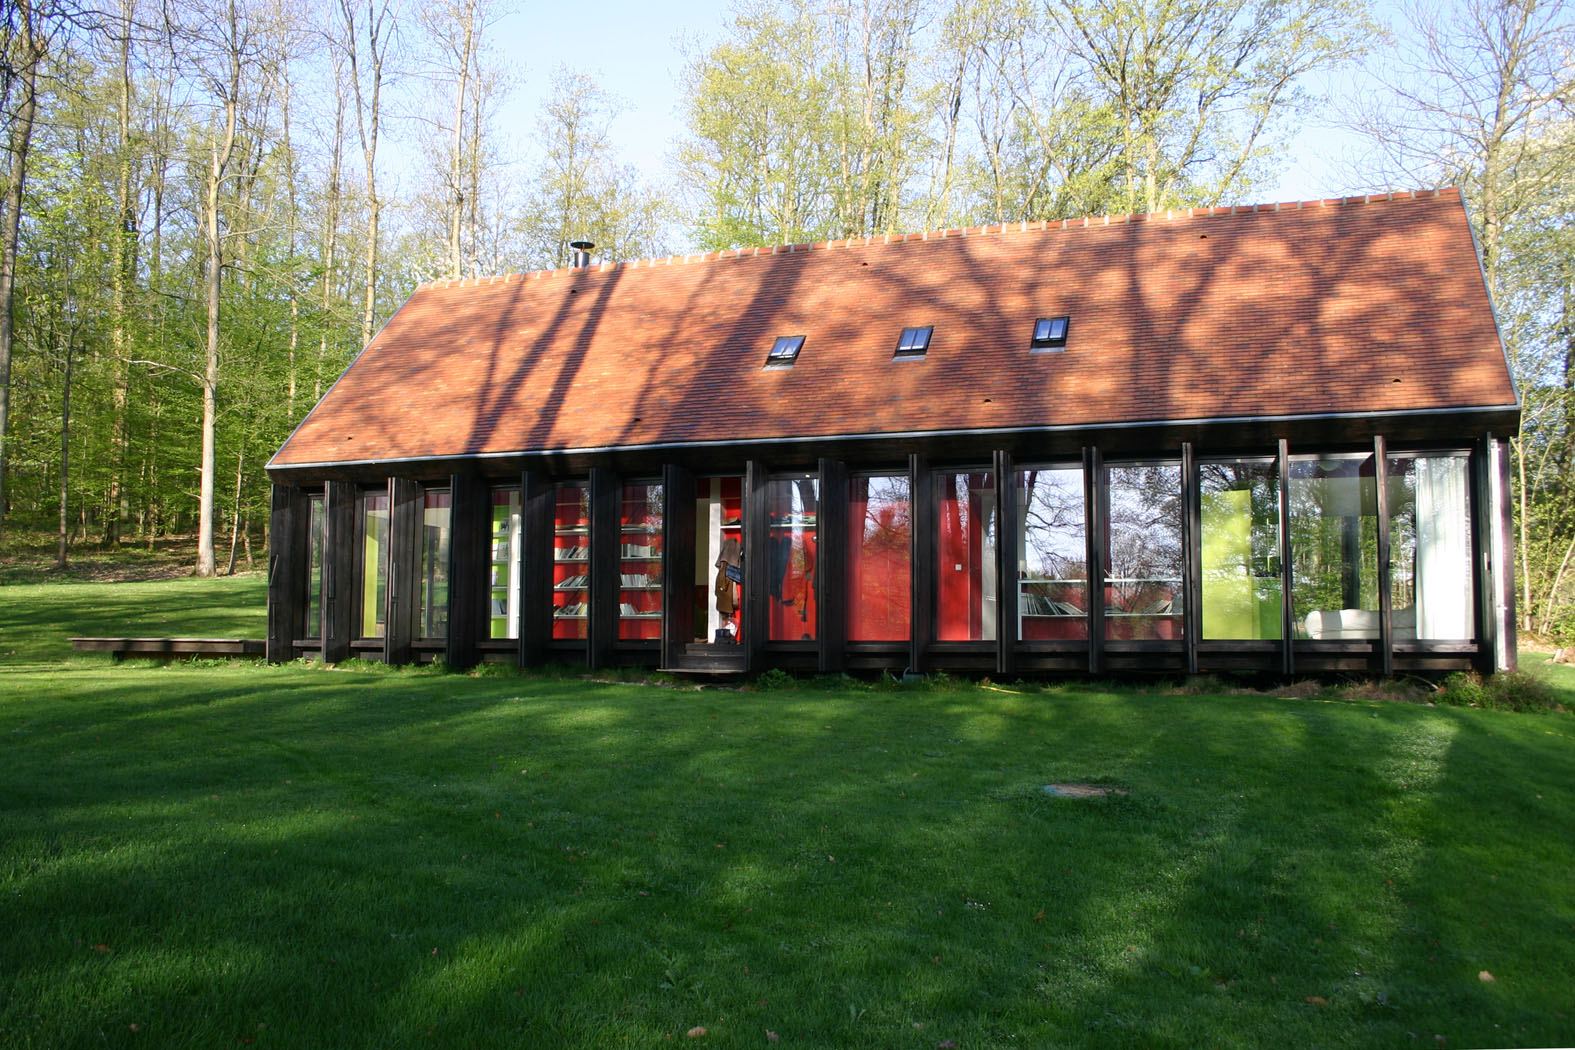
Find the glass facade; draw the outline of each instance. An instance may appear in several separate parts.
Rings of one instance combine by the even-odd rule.
[[[553,547],[552,636],[553,640],[582,640],[587,638],[590,603],[589,578],[590,552],[589,527],[589,490],[584,484],[559,484],[555,494]]]
[[[660,640],[662,617],[662,557],[663,487],[658,483],[624,485],[621,491],[619,566],[620,570],[619,623],[619,640]]]
[[[451,495],[447,490],[425,492],[423,503],[423,516],[420,544],[420,585],[416,613],[416,636],[429,639],[445,638],[447,633],[451,504]]]
[[[320,639],[322,635],[323,570],[326,527],[324,496],[313,495],[308,498],[308,559],[306,608],[304,637],[308,639]]]
[[[911,488],[908,475],[855,476],[850,481],[848,567],[846,592],[848,636],[853,641],[906,641],[910,638],[912,533]]]
[[[1080,467],[1025,470],[1017,473],[1019,520],[1017,562],[1018,584],[1018,638],[1024,641],[1087,639],[1089,602],[1087,542],[1084,475]]]
[[[499,488],[491,492],[491,538],[489,550],[489,637],[493,639],[516,639],[519,633],[521,498],[519,488]]]
[[[737,476],[699,477],[696,484],[695,531],[696,536],[694,594],[694,641],[703,643],[736,644],[742,640],[742,607],[746,598],[743,587],[743,523],[742,478]]]
[[[359,636],[363,638],[383,638],[386,627],[390,521],[389,498],[386,492],[369,492],[362,496],[361,620]]]
[[[1388,460],[1392,629],[1395,640],[1466,641],[1475,639],[1474,582],[1469,485],[1469,459],[1463,453],[1393,457]]]
[[[1109,522],[1105,588],[1105,638],[1109,640],[1180,640],[1183,636],[1183,565],[1181,477],[1180,464],[1172,462],[1149,462],[1107,466]]]
[[[1280,558],[1279,487],[1277,460],[1206,461],[1198,466],[1201,534],[1201,637],[1206,640],[1274,640],[1282,638],[1282,582]]]
[[[993,472],[985,470],[974,472],[942,472],[935,475],[937,502],[937,578],[936,639],[946,641],[994,640],[997,635],[997,501]]]
[[[1293,618],[1296,638],[1325,641],[1372,639],[1380,637],[1377,503],[1373,456],[1297,457],[1290,458],[1289,488]]]
[[[790,476],[767,481],[766,496],[768,518],[767,567],[768,639],[774,641],[808,641],[816,639],[818,609],[816,579],[819,496],[818,478],[813,475]]]

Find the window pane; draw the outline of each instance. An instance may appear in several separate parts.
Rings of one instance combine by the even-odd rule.
[[[1182,515],[1179,465],[1174,463],[1139,464],[1107,467],[1110,515],[1105,635],[1106,639],[1174,640],[1182,638]]]
[[[742,584],[742,480],[739,476],[698,478],[696,492],[696,540],[695,577],[693,581],[695,642],[733,644],[741,641],[743,589]]]
[[[365,495],[362,500],[363,538],[361,613],[362,619],[360,636],[364,638],[382,638],[385,632],[388,569],[389,499],[386,493]]]
[[[619,638],[625,640],[659,640],[661,636],[662,608],[662,532],[663,488],[660,484],[623,485],[621,505],[620,596]]]
[[[1282,634],[1282,589],[1279,553],[1278,470],[1272,459],[1200,463],[1202,638],[1278,640]]]
[[[905,475],[852,478],[850,482],[849,535],[849,566],[847,586],[848,636],[853,641],[907,641],[910,637],[911,557],[911,510],[909,478]]]
[[[553,639],[583,639],[587,637],[589,603],[588,573],[589,567],[589,519],[588,488],[583,485],[558,485],[556,492],[554,528],[553,605]]]
[[[770,528],[768,542],[768,639],[775,641],[813,640],[816,636],[818,609],[815,596],[817,553],[818,478],[806,475],[789,479],[770,480],[767,484],[767,503]]]
[[[417,635],[423,638],[446,638],[448,606],[448,565],[450,534],[451,497],[448,491],[433,491],[425,493],[421,545],[421,579],[417,610]]]
[[[325,527],[324,496],[314,495],[309,498],[309,534],[306,609],[304,637],[310,639],[321,638],[321,624]]]
[[[1373,639],[1379,637],[1376,493],[1372,456],[1340,458],[1293,457],[1290,463],[1289,489],[1293,597],[1296,637],[1317,640]]]
[[[519,624],[521,496],[517,488],[497,489],[492,492],[492,533],[490,561],[489,619],[490,625],[489,636],[494,639],[518,638]]]
[[[992,472],[984,471],[971,473],[940,473],[936,474],[938,538],[937,549],[937,638],[941,640],[992,640],[996,638],[997,616],[996,545],[996,496]]]
[[[1048,470],[1029,470],[1018,473],[1020,520],[1018,559],[1019,581],[1019,639],[1026,640],[1087,639],[1088,583],[1083,471],[1080,467]]]
[[[1393,637],[1398,640],[1474,640],[1474,582],[1467,456],[1459,455],[1392,457],[1388,463],[1391,530],[1391,592]]]

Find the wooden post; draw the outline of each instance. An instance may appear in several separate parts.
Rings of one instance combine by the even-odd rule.
[[[815,589],[818,622],[819,670],[823,673],[839,673],[845,668],[845,660],[848,603],[851,597],[846,586],[849,536],[849,494],[848,473],[845,463],[822,458],[819,462],[819,506],[817,515]]]
[[[1515,544],[1513,519],[1511,462],[1507,443],[1491,434],[1486,439],[1488,457],[1486,502],[1490,508],[1490,570],[1488,579],[1493,605],[1493,634],[1487,645],[1493,654],[1493,671],[1515,671],[1518,663],[1515,578],[1514,569]]]
[[[1198,646],[1201,635],[1201,508],[1198,470],[1193,442],[1183,442],[1181,450],[1181,475],[1183,566],[1183,630],[1187,675],[1198,674]]]
[[[411,642],[415,633],[415,619],[420,596],[420,546],[424,514],[424,491],[421,485],[407,478],[392,478],[389,485],[390,499],[387,606],[383,660],[391,665],[409,663],[412,658]]]
[[[1096,675],[1104,673],[1105,593],[1105,563],[1108,546],[1108,486],[1105,479],[1102,455],[1097,446],[1085,446],[1083,452],[1086,514],[1088,523],[1087,536],[1088,613],[1088,667],[1090,674]]]
[[[927,457],[914,453],[909,457],[911,542],[910,591],[910,649],[908,669],[921,674],[928,668],[928,650],[935,634],[936,614],[935,610],[937,541],[934,479]]]
[[[590,522],[588,538],[590,560],[588,564],[590,609],[587,627],[587,667],[594,670],[606,666],[618,634],[621,590],[621,479],[613,470],[598,467],[591,470],[588,489]]]
[[[666,464],[663,471],[662,581],[663,585],[662,651],[661,666],[665,668],[679,668],[687,645],[694,640],[694,591],[696,538],[696,481],[691,471],[674,464]]]
[[[535,666],[545,662],[552,629],[553,541],[555,504],[555,491],[550,477],[537,470],[524,470],[521,476],[521,528],[516,540],[520,545],[520,602],[518,662],[521,667]]]
[[[1280,437],[1277,444],[1279,539],[1279,549],[1282,595],[1281,609],[1282,629],[1282,673],[1288,677],[1294,674],[1294,647],[1295,619],[1293,595],[1294,577],[1291,538],[1291,512],[1289,492],[1290,471],[1288,441]]]
[[[488,634],[489,625],[491,516],[490,489],[483,480],[472,475],[454,474],[450,480],[451,503],[448,578],[447,635],[444,656],[445,663],[451,668],[464,669],[474,666],[479,659],[479,641]]]
[[[325,486],[325,530],[323,568],[322,658],[325,663],[335,663],[349,659],[357,603],[358,553],[355,542],[358,495],[354,484],[344,481],[328,481]]]
[[[270,663],[286,662],[296,657],[294,643],[305,620],[306,575],[309,539],[307,531],[308,504],[302,491],[296,486],[276,484],[272,487],[269,533],[270,549],[268,567],[266,660]]]
[[[742,630],[746,672],[761,669],[761,655],[769,628],[768,583],[769,555],[769,519],[767,504],[768,468],[763,462],[752,460],[747,463],[743,491],[742,524],[743,542]]]
[[[1387,447],[1386,438],[1382,434],[1374,436],[1374,473],[1376,504],[1376,545],[1379,598],[1379,613],[1381,664],[1382,675],[1393,676],[1394,668],[1392,605],[1392,583],[1390,573],[1390,540]]]
[[[1020,499],[1012,457],[1008,451],[996,450],[992,456],[998,518],[996,534],[997,626],[997,673],[1009,679],[1016,674],[1015,652],[1018,639],[1020,577],[1017,553],[1019,548],[1021,527]]]

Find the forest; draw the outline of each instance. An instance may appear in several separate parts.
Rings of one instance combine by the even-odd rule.
[[[1461,186],[1526,412],[1513,441],[1520,625],[1536,634],[1575,639],[1575,401],[1575,15],[1566,1],[1469,0],[1407,6],[1330,0],[738,0],[711,38],[690,44],[679,80],[684,130],[660,166],[630,165],[611,131],[623,102],[583,71],[516,69],[498,37],[510,0],[0,0],[0,551],[48,543],[62,569],[76,551],[195,535],[199,576],[260,564],[266,547],[268,457],[419,281],[561,267],[574,239],[595,241],[600,261],[970,225],[1261,201],[1277,183],[1288,142],[1306,125],[1338,129],[1352,144],[1326,195]],[[521,122],[514,100],[525,77],[546,77],[545,103]]]

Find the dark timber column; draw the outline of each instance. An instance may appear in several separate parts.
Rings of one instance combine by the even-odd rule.
[[[847,466],[840,461],[821,459],[819,463],[819,502],[816,531],[817,556],[815,582],[818,617],[819,670],[823,673],[835,673],[844,670],[849,593],[846,586],[849,531],[849,487]]]
[[[993,456],[998,515],[996,555],[997,601],[997,673],[1004,676],[1015,676],[1015,651],[1018,633],[1019,577],[1017,556],[1020,528],[1019,495],[1015,480],[1013,462],[1009,451],[997,450]]]
[[[533,666],[545,662],[552,625],[552,539],[554,527],[555,493],[551,478],[539,471],[527,470],[521,474],[522,518],[520,532],[520,575],[519,666]]]
[[[450,479],[451,507],[448,576],[448,598],[447,633],[444,661],[450,668],[463,669],[474,666],[479,658],[478,642],[488,633],[488,616],[491,521],[490,489],[483,480],[470,475],[455,474]]]
[[[1374,435],[1374,463],[1377,528],[1376,545],[1380,616],[1381,671],[1386,676],[1392,676],[1394,670],[1390,562],[1390,537],[1387,463],[1387,444],[1384,435]]]
[[[1183,507],[1182,526],[1183,556],[1183,614],[1186,666],[1188,675],[1198,674],[1198,645],[1201,634],[1201,509],[1195,450],[1192,442],[1183,442],[1181,452],[1181,491]]]
[[[767,603],[769,556],[769,524],[766,501],[768,471],[765,464],[751,459],[747,464],[743,490],[742,526],[743,536],[743,637],[746,671],[759,669],[760,656],[769,626],[769,609]]]
[[[306,519],[309,512],[304,494],[298,487],[276,484],[272,486],[269,534],[270,546],[267,600],[267,617],[266,658],[269,663],[281,663],[295,658],[294,643],[304,622],[305,585],[307,553]]]
[[[911,565],[909,670],[921,673],[926,670],[928,662],[927,651],[935,634],[936,552],[936,522],[933,475],[927,457],[914,453],[909,459],[910,491]]]
[[[1278,489],[1279,549],[1282,595],[1282,673],[1288,676],[1294,674],[1294,611],[1293,588],[1294,577],[1291,540],[1291,515],[1289,493],[1289,453],[1287,440],[1282,438],[1278,440]]]
[[[663,518],[662,561],[663,601],[661,667],[678,668],[687,645],[694,639],[696,522],[696,482],[691,471],[669,463],[663,469]]]
[[[590,615],[587,633],[587,667],[597,669],[607,665],[617,635],[621,576],[621,487],[619,475],[607,468],[592,468],[589,481],[590,547],[589,575]]]
[[[323,578],[323,639],[322,660],[327,663],[335,663],[349,659],[357,580],[357,552],[355,546],[356,487],[352,483],[341,481],[328,481],[325,487],[325,526]]]
[[[1488,486],[1482,494],[1484,503],[1490,508],[1490,572],[1487,578],[1493,602],[1493,634],[1486,646],[1493,652],[1494,670],[1512,671],[1517,668],[1517,633],[1514,564],[1515,549],[1513,523],[1511,465],[1507,443],[1490,434],[1486,438]]]
[[[1104,476],[1102,454],[1096,446],[1085,446],[1083,456],[1087,534],[1088,618],[1088,667],[1091,674],[1100,674],[1104,672],[1105,592],[1105,552],[1108,548],[1108,492]]]
[[[419,599],[420,571],[419,565],[421,532],[423,523],[423,489],[417,482],[402,477],[390,480],[390,531],[388,561],[389,572],[384,657],[386,663],[403,664],[412,660],[411,642],[414,634],[415,609]]]

